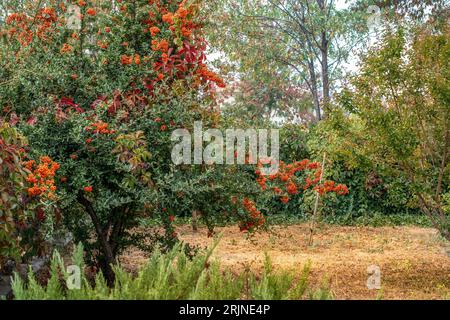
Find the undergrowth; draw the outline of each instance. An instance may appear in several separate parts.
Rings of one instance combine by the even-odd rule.
[[[268,255],[266,257],[263,272],[259,275],[247,270],[237,274],[228,269],[223,269],[218,261],[211,259],[211,255],[218,241],[210,249],[193,257],[187,256],[181,244],[175,246],[171,251],[164,253],[155,250],[144,267],[135,276],[119,266],[114,267],[116,282],[109,288],[101,272],[96,275],[94,280],[89,280],[83,271],[79,274],[80,286],[75,289],[68,284],[73,283],[73,274],[67,273],[67,267],[59,253],[55,250],[50,267],[50,276],[46,285],[39,284],[33,273],[29,272],[28,279],[24,280],[18,274],[14,275],[12,286],[15,299],[20,300],[66,300],[128,299],[147,300],[166,300],[189,299],[209,300],[264,299],[273,300],[296,299],[331,299],[332,295],[326,285],[314,291],[309,286],[308,281],[310,265],[306,264],[299,274],[287,271],[275,271]],[[81,270],[85,269],[82,245],[78,245],[73,251],[72,264]]]

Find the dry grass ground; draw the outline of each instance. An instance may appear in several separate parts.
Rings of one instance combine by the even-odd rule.
[[[261,271],[265,251],[269,254],[275,267],[301,271],[302,266],[309,260],[312,264],[311,269],[311,285],[318,286],[324,279],[328,279],[332,291],[336,299],[450,299],[450,248],[433,229],[413,227],[382,227],[378,228],[364,227],[321,226],[317,232],[312,246],[307,246],[308,224],[273,227],[271,233],[261,233],[249,239],[235,227],[225,227],[217,229],[223,236],[213,256],[220,260],[223,265],[238,271],[248,267],[257,272]],[[201,229],[195,234],[189,226],[180,226],[177,231],[181,239],[191,244],[204,247],[210,245],[213,240],[207,237],[206,229]],[[369,290],[366,283],[369,276],[367,269],[371,265],[380,266],[382,290]],[[142,252],[132,251],[122,257],[122,261],[129,266],[135,268],[145,262],[146,258]]]

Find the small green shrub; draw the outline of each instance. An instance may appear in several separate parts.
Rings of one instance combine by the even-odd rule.
[[[218,241],[215,245],[205,252],[189,258],[181,244],[177,244],[173,249],[165,253],[158,251],[154,252],[145,266],[134,276],[119,266],[115,267],[116,280],[113,287],[109,288],[106,281],[101,272],[97,274],[94,280],[89,281],[85,274],[81,273],[80,289],[68,289],[67,285],[70,275],[66,271],[63,260],[57,251],[54,253],[50,268],[50,277],[46,286],[39,284],[31,271],[27,280],[25,281],[15,274],[12,285],[15,298],[19,300],[95,300],[99,299],[142,300],[151,300],[198,299],[202,300],[267,299],[271,300],[288,299],[328,299],[332,298],[329,290],[324,287],[316,291],[308,289],[309,263],[303,268],[297,281],[295,272],[282,271],[278,272],[273,270],[272,264],[267,254],[263,273],[259,276],[247,270],[237,275],[228,269],[223,269],[218,261],[210,261],[211,255]],[[83,249],[81,244],[75,248],[71,263],[84,270]]]

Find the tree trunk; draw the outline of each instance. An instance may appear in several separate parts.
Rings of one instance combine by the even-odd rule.
[[[114,284],[115,276],[112,266],[114,264],[115,258],[112,248],[107,238],[107,234],[108,230],[103,230],[99,219],[94,210],[90,201],[85,198],[82,194],[78,194],[78,202],[85,208],[93,223],[98,239],[102,253],[101,257],[99,259],[100,266],[104,276],[109,286],[111,286]]]
[[[314,107],[316,111],[317,119],[320,121],[322,119],[321,114],[320,102],[319,98],[318,89],[317,79],[315,71],[314,64],[311,60],[308,64],[308,67],[310,75],[311,83],[310,88],[313,99]]]
[[[322,30],[321,29],[320,42],[321,42],[319,48],[321,52],[322,89],[323,97],[323,104],[324,108],[328,108],[330,100],[330,92],[329,69],[328,56],[329,46],[329,42],[327,38],[327,31],[324,26]],[[328,9],[325,1],[321,0],[317,0],[317,3],[321,11],[321,13],[326,19],[328,22],[329,18],[327,12]],[[332,6],[330,4],[327,6]]]
[[[329,46],[328,41],[326,37],[326,33],[322,31],[321,50],[321,59],[322,74],[323,96],[323,103],[325,108],[327,108],[330,101],[330,90],[329,73],[328,56],[328,52]]]
[[[197,210],[193,210],[192,213],[192,228],[193,232],[197,232],[198,230],[198,220],[199,212]]]

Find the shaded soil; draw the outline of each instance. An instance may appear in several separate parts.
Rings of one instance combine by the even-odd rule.
[[[450,299],[450,244],[441,239],[435,229],[412,227],[349,227],[325,225],[320,227],[315,234],[312,246],[308,246],[308,223],[298,225],[273,227],[270,233],[261,233],[249,238],[236,227],[223,227],[215,230],[224,235],[212,256],[218,259],[224,267],[230,267],[237,272],[247,267],[256,272],[261,272],[264,259],[264,252],[268,253],[276,269],[286,269],[301,272],[303,265],[309,261],[312,263],[310,280],[311,286],[318,286],[327,280],[336,299]],[[177,228],[180,238],[185,242],[203,247],[210,246],[213,240],[207,237],[207,230],[201,228],[195,234],[189,226],[182,226]],[[145,254],[137,250],[130,250],[121,259],[127,268],[135,270],[147,261]],[[367,282],[369,275],[367,268],[372,265],[378,266],[381,271],[381,290],[367,289]]]

